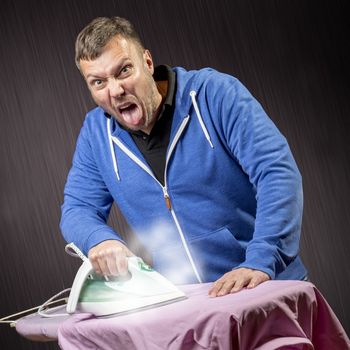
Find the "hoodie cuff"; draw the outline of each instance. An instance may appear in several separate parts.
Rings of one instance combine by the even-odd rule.
[[[246,260],[242,263],[233,269],[241,268],[242,267],[261,271],[269,275],[271,279],[274,279],[277,271],[281,271],[286,267],[281,261],[279,257],[277,256],[275,251],[271,249],[265,249],[254,248],[246,252]]]
[[[117,240],[121,242],[126,245],[126,244],[117,233],[107,226],[106,228],[102,228],[95,231],[90,234],[85,243],[83,249],[84,254],[87,256],[90,249],[95,246],[104,241],[109,240]]]

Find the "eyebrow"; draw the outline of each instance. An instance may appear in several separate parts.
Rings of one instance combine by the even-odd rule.
[[[130,61],[130,59],[128,58],[123,58],[118,64],[112,67],[111,71],[114,73],[121,70],[121,68],[125,65],[126,61]],[[88,75],[87,73],[86,79],[93,78],[102,78],[100,77],[102,76],[97,73],[89,73]]]

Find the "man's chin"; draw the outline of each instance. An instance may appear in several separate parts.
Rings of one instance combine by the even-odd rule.
[[[144,129],[145,127],[144,123],[141,122],[137,124],[128,123],[124,121],[118,120],[117,118],[118,123],[125,129],[129,131],[139,131]]]
[[[139,131],[143,129],[143,126],[142,125],[138,126],[140,125],[123,125],[123,127],[129,131]]]

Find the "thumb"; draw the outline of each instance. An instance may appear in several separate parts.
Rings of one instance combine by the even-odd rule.
[[[132,257],[136,255],[126,247],[125,246],[125,251],[126,257]]]

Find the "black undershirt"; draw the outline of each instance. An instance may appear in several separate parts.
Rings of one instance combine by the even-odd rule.
[[[128,131],[131,136],[153,172],[156,178],[164,185],[164,175],[166,159],[166,152],[168,147],[172,122],[175,103],[176,76],[169,66],[162,65],[157,67],[156,67],[153,76],[155,81],[168,81],[168,86],[166,95],[158,118],[149,135],[141,131]]]

